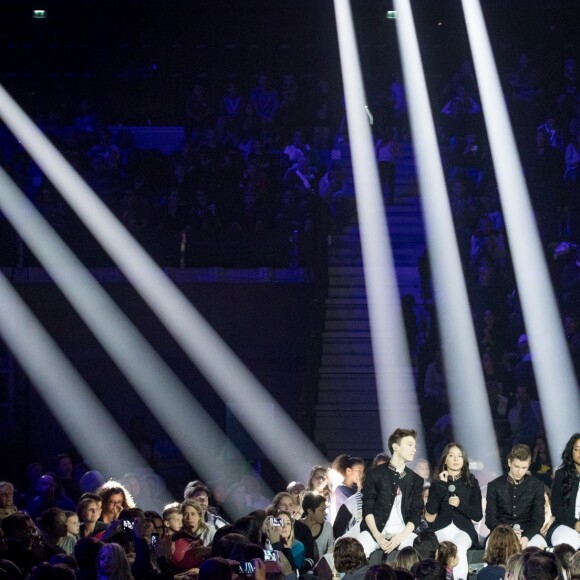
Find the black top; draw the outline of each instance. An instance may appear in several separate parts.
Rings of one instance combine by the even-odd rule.
[[[431,485],[426,509],[427,513],[437,516],[434,522],[429,524],[429,529],[436,531],[444,528],[453,523],[461,530],[468,534],[475,545],[479,541],[472,521],[478,521],[483,519],[481,493],[478,481],[474,476],[470,475],[469,485],[465,479],[461,478],[448,482],[434,480]],[[452,494],[449,490],[450,484],[455,486],[453,494],[457,496],[460,502],[458,507],[451,506],[448,500]]]
[[[486,515],[485,522],[491,533],[499,524],[515,525],[519,523],[522,535],[530,539],[535,535],[539,534],[544,522],[544,487],[541,481],[527,474],[519,483],[515,483],[509,476],[502,475],[488,484]]]
[[[400,475],[391,464],[385,463],[372,468],[366,473],[363,494],[363,520],[361,524],[361,531],[370,531],[365,521],[366,515],[373,514],[377,528],[380,532],[384,528],[394,504],[399,487],[402,495],[401,512],[405,523],[412,522],[415,528],[420,524],[423,507],[422,492],[424,481],[421,477],[406,467]]]
[[[551,504],[552,512],[556,520],[556,524],[561,525],[565,525],[573,528],[578,521],[575,512],[577,494],[579,490],[580,476],[580,472],[576,472],[572,477],[570,496],[568,507],[564,507],[563,500],[563,492],[562,487],[564,474],[562,469],[558,469],[555,474],[551,496]]]

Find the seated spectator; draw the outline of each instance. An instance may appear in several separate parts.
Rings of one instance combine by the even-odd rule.
[[[516,400],[515,405],[508,411],[508,419],[511,429],[513,444],[524,444],[533,447],[537,437],[542,430],[543,426],[539,401],[530,399],[530,390],[528,386],[524,384],[520,384],[516,387],[515,396]]]
[[[257,86],[250,92],[250,100],[254,108],[256,113],[264,128],[270,127],[274,122],[278,111],[279,103],[278,92],[270,86],[268,77],[263,74],[258,77]]]
[[[408,546],[400,550],[397,554],[394,560],[392,565],[396,568],[400,568],[411,572],[414,566],[418,564],[421,560],[420,555],[417,550],[413,547]]]
[[[425,530],[418,533],[413,542],[413,547],[419,554],[422,559],[431,559],[435,558],[436,552],[439,546],[439,542],[434,532],[429,530]]]
[[[337,458],[333,464],[333,468],[342,475],[343,479],[342,483],[336,486],[333,493],[331,521],[334,522],[335,517],[339,509],[346,500],[357,492],[361,486],[361,483],[364,476],[365,466],[363,459],[346,455],[342,455]]]
[[[74,555],[77,562],[77,580],[96,580],[96,574],[98,557],[100,550],[104,543],[94,538],[91,537],[87,538],[81,538],[74,547]]]
[[[530,471],[534,476],[543,481],[545,485],[550,486],[552,482],[552,465],[546,439],[543,435],[539,435],[536,440],[532,453],[532,463],[530,467]]]
[[[67,454],[58,454],[54,460],[55,466],[55,472],[59,479],[59,483],[63,487],[65,494],[75,502],[77,502],[81,494],[79,486],[77,482],[73,477],[74,466],[71,457]]]
[[[327,506],[325,498],[322,496],[308,491],[304,496],[302,503],[302,507],[304,511],[304,517],[301,521],[308,526],[309,529],[318,549],[319,558],[327,553],[331,548],[334,542],[333,529],[330,523],[326,519],[326,514]]]
[[[63,510],[75,511],[76,507],[75,503],[69,497],[64,494],[63,488],[59,485],[57,475],[50,473],[46,473],[37,481],[37,487],[38,495],[26,505],[26,509],[32,518],[39,518],[43,511],[52,507],[57,507]]]
[[[300,120],[301,107],[304,103],[300,103],[299,87],[294,75],[290,74],[285,74],[282,81],[282,85],[280,91],[279,118],[279,123],[280,127],[284,133],[288,132],[291,128],[297,126]]]
[[[40,518],[40,526],[43,533],[43,539],[45,546],[45,555],[48,549],[52,555],[60,553],[73,553],[74,543],[66,542],[66,546],[69,551],[65,551],[61,546],[68,534],[66,519],[66,512],[58,508],[54,507],[48,509],[43,512]]]
[[[309,196],[314,194],[316,185],[315,174],[311,167],[308,157],[302,156],[297,159],[295,164],[289,169],[284,176],[284,185],[295,192],[300,198],[308,198]]]
[[[441,542],[436,554],[436,560],[443,564],[446,570],[446,580],[454,580],[454,568],[458,565],[459,561],[457,546],[453,542],[447,541]]]
[[[77,513],[69,511],[64,512],[66,516],[67,536],[58,544],[68,555],[73,554],[74,550],[74,546],[80,537],[80,522]]]
[[[327,204],[335,233],[340,233],[350,222],[355,209],[355,200],[352,188],[345,180],[343,164],[337,163],[332,163],[327,172],[320,180],[318,186],[320,198]]]
[[[306,488],[307,491],[311,491],[321,495],[329,502],[332,496],[332,484],[329,477],[327,467],[318,465],[312,468],[309,476]]]
[[[97,580],[134,580],[131,571],[131,566],[124,550],[119,544],[112,543],[103,545],[100,549],[97,562]]]
[[[81,538],[90,537],[102,532],[107,529],[108,525],[99,519],[102,511],[101,507],[102,503],[100,496],[97,494],[85,494],[80,500],[77,509],[77,513],[80,523],[80,529],[79,534]]]
[[[204,561],[199,568],[198,580],[232,580],[232,570],[231,563],[226,559],[217,557],[213,557]]]
[[[28,574],[36,564],[44,560],[44,546],[42,542],[40,534],[29,515],[24,513],[15,513],[4,518],[0,524],[6,542],[7,548],[2,555],[2,558],[11,561],[23,571]]]
[[[287,162],[283,164],[287,167],[298,161],[299,158],[308,156],[310,152],[310,145],[304,142],[303,133],[298,130],[294,132],[291,143],[284,148],[283,153],[286,156]]]
[[[107,128],[101,128],[98,132],[98,140],[97,144],[90,148],[87,154],[88,159],[99,158],[103,163],[104,168],[109,171],[115,172],[119,169],[120,157],[120,152],[117,146],[112,143],[112,134]]]
[[[549,552],[540,552],[531,556],[526,563],[524,570],[524,578],[527,580],[557,580],[560,576],[560,571],[554,554]]]
[[[503,268],[505,261],[506,253],[503,234],[493,229],[491,220],[486,216],[479,219],[479,227],[471,237],[470,263],[473,268],[477,268],[482,261],[493,264],[498,268]]]
[[[206,523],[204,519],[203,509],[197,500],[186,500],[181,504],[181,508],[183,519],[183,531],[193,537],[201,540],[204,546],[210,546],[216,529],[211,523]]]
[[[353,538],[340,538],[335,545],[333,554],[334,560],[334,566],[339,573],[344,574],[341,579],[352,580],[363,580],[369,568],[369,564],[364,551],[362,544]]]
[[[425,559],[416,566],[413,573],[414,580],[446,580],[446,570],[444,565],[440,562],[434,559]]]
[[[183,525],[183,516],[181,512],[181,507],[179,503],[175,502],[176,503],[169,504],[163,511],[162,517],[165,528],[165,533],[172,534],[178,532],[182,529]]]
[[[102,510],[100,520],[107,524],[117,519],[123,509],[129,509],[135,507],[133,499],[127,489],[118,482],[110,480],[101,486],[96,492],[100,495],[102,500]]]
[[[281,511],[275,513],[275,517],[282,520],[282,525],[279,529],[279,537],[283,547],[290,550],[295,565],[298,570],[302,569],[306,561],[306,557],[304,544],[295,538],[294,531],[294,521],[292,518],[290,513]],[[276,542],[271,539],[273,547]],[[272,528],[270,528],[270,533],[272,532]]]
[[[12,483],[5,481],[0,481],[0,522],[6,517],[18,511],[17,507],[14,503],[14,486]]]

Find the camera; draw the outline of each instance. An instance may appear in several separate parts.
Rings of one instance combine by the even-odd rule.
[[[284,520],[281,518],[272,517],[271,524],[274,527],[283,527],[284,525]]]
[[[264,561],[276,561],[276,551],[274,550],[264,550]]]
[[[154,533],[151,534],[151,546],[154,547],[157,545],[159,538],[159,534],[154,532]]]
[[[255,567],[253,563],[251,562],[240,562],[238,568],[238,574],[243,575],[253,575],[255,571]]]
[[[133,531],[134,527],[134,523],[130,520],[123,520],[123,530],[128,531]]]

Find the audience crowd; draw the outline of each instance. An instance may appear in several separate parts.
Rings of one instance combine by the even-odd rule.
[[[479,580],[516,578],[520,580],[563,580],[580,578],[580,433],[573,434],[565,448],[551,488],[551,499],[544,483],[531,474],[532,453],[528,445],[516,444],[508,454],[507,470],[481,489],[477,471],[471,473],[467,451],[458,443],[447,444],[431,477],[430,465],[423,458],[413,464],[416,432],[398,428],[389,439],[389,454],[380,453],[368,467],[363,459],[342,454],[330,465],[314,465],[305,484],[295,480],[272,497],[262,496],[260,479],[252,473],[226,490],[224,483],[207,484],[199,480],[190,481],[184,488],[182,500],[166,503],[168,494],[160,477],[149,472],[126,474],[118,480],[106,480],[98,471],[88,471],[85,464],[74,465],[70,455],[60,454],[54,460],[55,472],[45,472],[39,463],[29,465],[30,489],[19,492],[11,482],[0,481],[0,573],[6,580],[100,578],[147,580],[244,577],[290,579],[305,575],[315,578],[383,578],[409,580],[464,580],[477,574]],[[382,495],[392,476],[397,486],[391,501]],[[156,479],[158,493],[154,493],[150,478]]]

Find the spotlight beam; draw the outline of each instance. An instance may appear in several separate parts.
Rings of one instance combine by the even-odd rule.
[[[234,402],[238,419],[284,477],[289,480],[295,479],[296,474],[303,472],[305,463],[314,464],[325,460],[277,402],[257,380],[221,338],[121,224],[105,205],[74,170],[4,89],[0,86],[0,115],[13,133],[23,144],[31,156],[113,260],[196,366],[225,402]],[[265,402],[275,411],[277,427],[274,431],[256,413],[256,402]],[[293,445],[288,448],[287,441],[292,441]]]
[[[221,470],[214,460],[222,451],[227,438],[216,424],[121,310],[69,249],[23,193],[18,188],[1,167],[0,170],[0,207],[22,238],[34,253],[66,297],[143,400],[152,413],[174,440],[187,460],[206,481],[221,479]],[[247,463],[239,453],[231,448],[231,464],[239,474],[247,471]]]
[[[567,442],[569,435],[580,427],[580,396],[559,313],[536,224],[511,125],[480,3],[475,0],[462,0],[467,28],[499,190],[520,298],[526,326],[537,384],[546,426],[548,443],[552,457],[558,457]]]
[[[424,219],[435,288],[438,318],[441,330],[448,393],[456,438],[469,450],[471,456],[484,461],[487,467],[500,474],[501,467],[475,333],[454,227],[429,99],[413,16],[409,0],[394,0],[394,7],[397,12],[397,34],[407,92],[413,141],[415,146]]]
[[[378,398],[380,410],[383,445],[386,450],[388,435],[397,427],[416,427],[418,434],[417,444],[421,455],[425,453],[421,422],[416,395],[401,309],[394,264],[374,151],[373,141],[366,110],[366,100],[349,0],[335,0],[334,3],[350,140],[366,289],[369,313]]]
[[[71,440],[92,466],[108,477],[117,476],[148,464],[131,443],[94,393],[60,350],[1,272],[0,273],[0,331],[4,340],[23,368],[34,383],[38,392]]]

